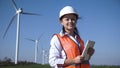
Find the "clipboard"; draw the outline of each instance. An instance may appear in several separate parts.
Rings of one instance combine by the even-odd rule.
[[[85,47],[82,53],[82,56],[84,56],[84,60],[89,60],[89,54],[87,54],[89,48],[92,47],[93,48],[95,44],[95,41],[87,40]]]

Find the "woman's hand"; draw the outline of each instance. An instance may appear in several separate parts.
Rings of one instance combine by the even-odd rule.
[[[63,65],[58,64],[60,65],[57,66],[68,66],[69,65],[81,63],[84,59],[85,58],[81,55],[78,56],[73,59],[66,59]]]
[[[85,58],[81,55],[80,55],[75,58],[74,59],[74,63],[76,64],[81,63],[84,59]]]

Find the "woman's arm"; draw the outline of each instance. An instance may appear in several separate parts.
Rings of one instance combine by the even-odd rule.
[[[64,52],[63,51],[59,41],[56,35],[54,35],[51,40],[50,43],[49,57],[49,63],[51,67],[54,67],[58,65],[59,64],[64,64],[66,57],[63,57]]]
[[[77,56],[76,58],[72,59],[66,59],[64,63],[65,64],[58,64],[58,66],[63,66],[64,67],[65,66],[77,64],[81,63],[84,59],[85,58],[81,55]]]

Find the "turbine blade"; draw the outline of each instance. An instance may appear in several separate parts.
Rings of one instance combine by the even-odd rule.
[[[22,14],[31,15],[36,15],[40,16],[42,15],[34,13],[22,12]]]
[[[6,35],[8,30],[13,22],[13,21],[15,18],[17,14],[15,14],[12,18],[6,30],[5,31],[4,36],[3,34],[3,39]]]
[[[43,33],[39,36],[38,40],[38,42],[43,35]]]
[[[35,42],[35,40],[27,38],[24,39]]]
[[[13,4],[14,7],[17,12],[17,8],[18,9],[16,4],[14,0],[12,0]]]

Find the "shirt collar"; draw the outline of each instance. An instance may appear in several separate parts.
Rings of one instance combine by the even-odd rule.
[[[71,36],[71,35],[65,32],[64,34],[63,30],[61,30],[59,34],[60,34],[61,38],[62,37],[66,35]],[[75,35],[75,38],[77,38],[77,35]]]
[[[60,34],[60,36],[68,35],[69,34],[65,32],[64,34],[63,30],[61,30],[59,34]]]

